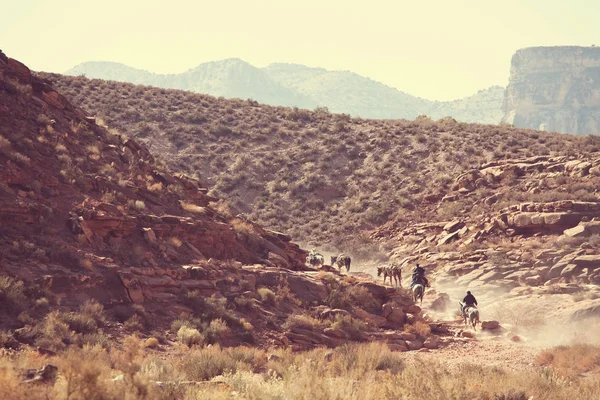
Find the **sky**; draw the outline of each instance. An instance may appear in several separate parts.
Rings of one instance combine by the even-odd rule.
[[[61,73],[84,61],[113,61],[157,73],[179,73],[205,62],[238,57],[260,68],[274,62],[295,63],[335,70],[349,70],[416,96],[432,100],[451,100],[467,96],[493,85],[507,86],[511,57],[517,49],[534,46],[575,45],[600,45],[600,0],[511,0],[497,1],[475,0],[368,1],[338,0],[213,0],[207,1],[109,0],[97,1],[75,0],[20,0],[7,2],[1,6],[0,47],[8,56],[23,62],[34,70]]]

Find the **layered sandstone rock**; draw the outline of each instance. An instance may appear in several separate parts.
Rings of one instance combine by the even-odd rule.
[[[563,46],[561,47],[537,47],[518,50],[512,59],[510,77],[503,104],[504,117],[503,122],[512,124],[516,127],[579,134],[600,134],[600,48],[591,47]]]

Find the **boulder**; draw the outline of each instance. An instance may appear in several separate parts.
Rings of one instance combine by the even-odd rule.
[[[415,305],[410,305],[402,308],[402,310],[404,313],[411,314],[418,314],[421,312],[421,308],[419,306]]]
[[[454,220],[447,223],[443,228],[443,230],[447,232],[452,233],[460,229],[465,225],[463,221],[458,220]]]
[[[406,321],[406,315],[403,311],[398,308],[394,308],[392,311],[386,318],[389,323],[393,325],[401,325],[405,323]]]
[[[268,260],[276,266],[280,268],[289,269],[291,268],[290,264],[287,259],[286,259],[282,256],[273,252],[269,252],[268,255]]]
[[[358,287],[363,287],[367,289],[374,297],[381,299],[381,298],[385,298],[387,294],[387,289],[385,286],[371,282],[361,282],[356,285]]]
[[[28,67],[22,63],[12,58],[8,58],[7,63],[8,68],[17,74],[22,82],[29,82],[31,78],[31,73]]]
[[[426,339],[423,345],[424,345],[424,347],[431,350],[432,349],[438,349],[439,347],[439,343],[438,339],[433,337],[430,337]]]
[[[407,346],[409,350],[414,351],[419,350],[424,347],[423,346],[424,342],[420,340],[416,339],[411,341],[406,341]]]
[[[405,341],[412,341],[416,340],[417,337],[416,334],[409,332],[401,332],[399,333],[400,339],[401,339]]]
[[[569,264],[563,268],[560,274],[560,277],[565,278],[569,278],[581,272],[581,268],[576,264],[573,263]]]
[[[324,329],[324,335],[330,336],[341,339],[346,339],[348,338],[348,334],[344,331],[340,329],[328,328]]]
[[[572,262],[581,268],[588,268],[591,270],[593,270],[599,267],[600,267],[600,255],[595,254],[593,255],[582,255],[575,258]]]
[[[387,319],[377,315],[370,313],[359,308],[354,308],[353,313],[360,319],[368,325],[378,327],[382,327],[387,324]]]
[[[439,246],[444,245],[458,238],[459,237],[459,233],[460,232],[456,231],[444,236],[444,237],[438,240],[437,245]]]
[[[339,309],[327,309],[320,313],[320,317],[323,319],[327,318],[328,319],[336,319],[338,316],[343,317],[348,317],[352,315],[347,310]]]
[[[393,308],[392,304],[388,303],[386,303],[382,305],[382,315],[385,319],[386,318],[392,313],[393,309]]]
[[[156,247],[158,244],[156,236],[152,228],[142,228],[142,233],[143,231],[144,238],[151,247]]]
[[[493,321],[483,321],[481,324],[481,329],[486,330],[492,330],[496,329],[500,327],[500,323],[497,321],[491,320]]]
[[[388,348],[392,351],[395,351],[404,352],[408,351],[408,347],[404,344],[396,343],[391,343],[387,344]]]
[[[580,224],[572,228],[567,229],[562,233],[566,236],[571,237],[585,236],[586,234],[586,230],[585,225],[584,225],[580,223]]]
[[[438,296],[433,302],[431,306],[431,309],[435,311],[441,312],[445,312],[449,307],[451,303],[451,300],[449,295],[445,293],[439,293]]]

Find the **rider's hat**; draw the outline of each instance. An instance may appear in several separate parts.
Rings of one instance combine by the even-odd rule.
[[[467,291],[467,294],[470,295],[472,293],[469,291]]]

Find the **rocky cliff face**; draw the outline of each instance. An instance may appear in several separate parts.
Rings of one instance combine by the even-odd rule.
[[[509,86],[506,91],[503,106],[504,116],[502,121],[518,127],[578,134],[600,134],[600,48],[568,46],[570,47],[541,47],[521,49],[512,57]]]

